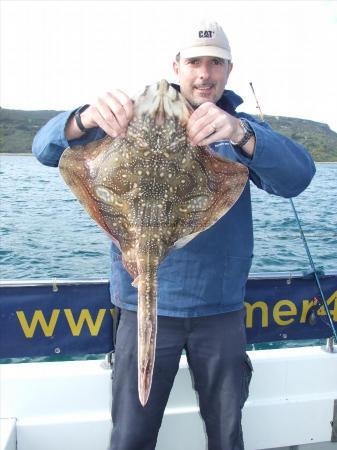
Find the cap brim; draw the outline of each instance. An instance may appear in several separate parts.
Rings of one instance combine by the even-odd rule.
[[[205,56],[211,56],[220,58],[228,60],[231,60],[231,54],[229,50],[218,47],[210,46],[208,46],[204,45],[206,46],[193,47],[187,48],[180,51],[180,56],[183,58],[189,58]]]

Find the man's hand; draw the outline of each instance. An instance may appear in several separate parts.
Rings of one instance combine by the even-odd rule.
[[[194,145],[204,146],[220,140],[230,140],[238,143],[244,136],[244,131],[238,119],[227,113],[218,107],[213,103],[209,102],[205,102],[196,109],[191,115],[187,125],[188,136],[193,146]],[[253,154],[255,145],[255,139],[253,137],[244,145],[244,149],[250,156]]]
[[[114,138],[119,137],[124,137],[129,123],[133,116],[133,101],[123,92],[117,89],[102,95],[81,114],[81,120],[85,128],[90,128],[99,127],[105,131],[105,133]],[[68,140],[74,139],[82,136],[84,134],[79,129],[74,118],[72,118],[68,123],[66,129],[66,136]]]

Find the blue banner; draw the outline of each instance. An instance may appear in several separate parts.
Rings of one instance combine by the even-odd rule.
[[[313,276],[291,278],[287,277],[281,278],[250,279],[247,285],[245,305],[246,309],[246,326],[248,343],[258,343],[285,340],[295,340],[318,339],[332,336],[332,331],[328,322],[328,318],[320,297],[318,289]],[[334,323],[337,327],[337,274],[327,276],[320,276],[320,282]]]
[[[113,350],[112,328],[115,312],[109,298],[109,286],[107,282],[53,283],[48,284],[14,285],[0,285],[0,358],[48,356],[64,356],[105,353]],[[312,276],[304,277],[270,276],[263,278],[249,278],[245,299],[246,313],[246,324],[248,343],[258,343],[285,340],[296,340],[325,338],[332,335],[324,308],[321,305],[318,290]],[[334,323],[337,324],[337,274],[321,276],[320,280]]]

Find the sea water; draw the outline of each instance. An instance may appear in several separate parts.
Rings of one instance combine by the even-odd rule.
[[[43,166],[32,156],[2,155],[0,159],[0,185],[1,195],[0,212],[1,216],[0,237],[1,279],[34,279],[65,278],[69,279],[104,278],[109,277],[109,239],[87,214],[66,185],[61,177],[57,168]],[[253,263],[251,272],[308,271],[310,267],[289,200],[265,193],[252,184],[252,198],[255,242]],[[333,163],[317,164],[317,172],[309,187],[301,194],[293,200],[299,215],[306,238],[315,263],[320,268],[326,270],[337,270],[337,164]]]

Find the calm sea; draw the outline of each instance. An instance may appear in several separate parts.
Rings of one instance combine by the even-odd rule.
[[[33,156],[23,156],[1,155],[0,160],[1,201],[0,206],[1,221],[0,228],[0,239],[1,279],[35,279],[58,278],[78,279],[91,278],[106,278],[109,274],[109,239],[87,215],[61,178],[57,169],[43,166]],[[306,271],[310,269],[289,200],[270,195],[252,186],[252,192],[255,238],[254,260],[251,272],[298,271]],[[309,188],[294,200],[313,258],[317,266],[326,270],[337,270],[337,163],[317,164],[317,172]]]

